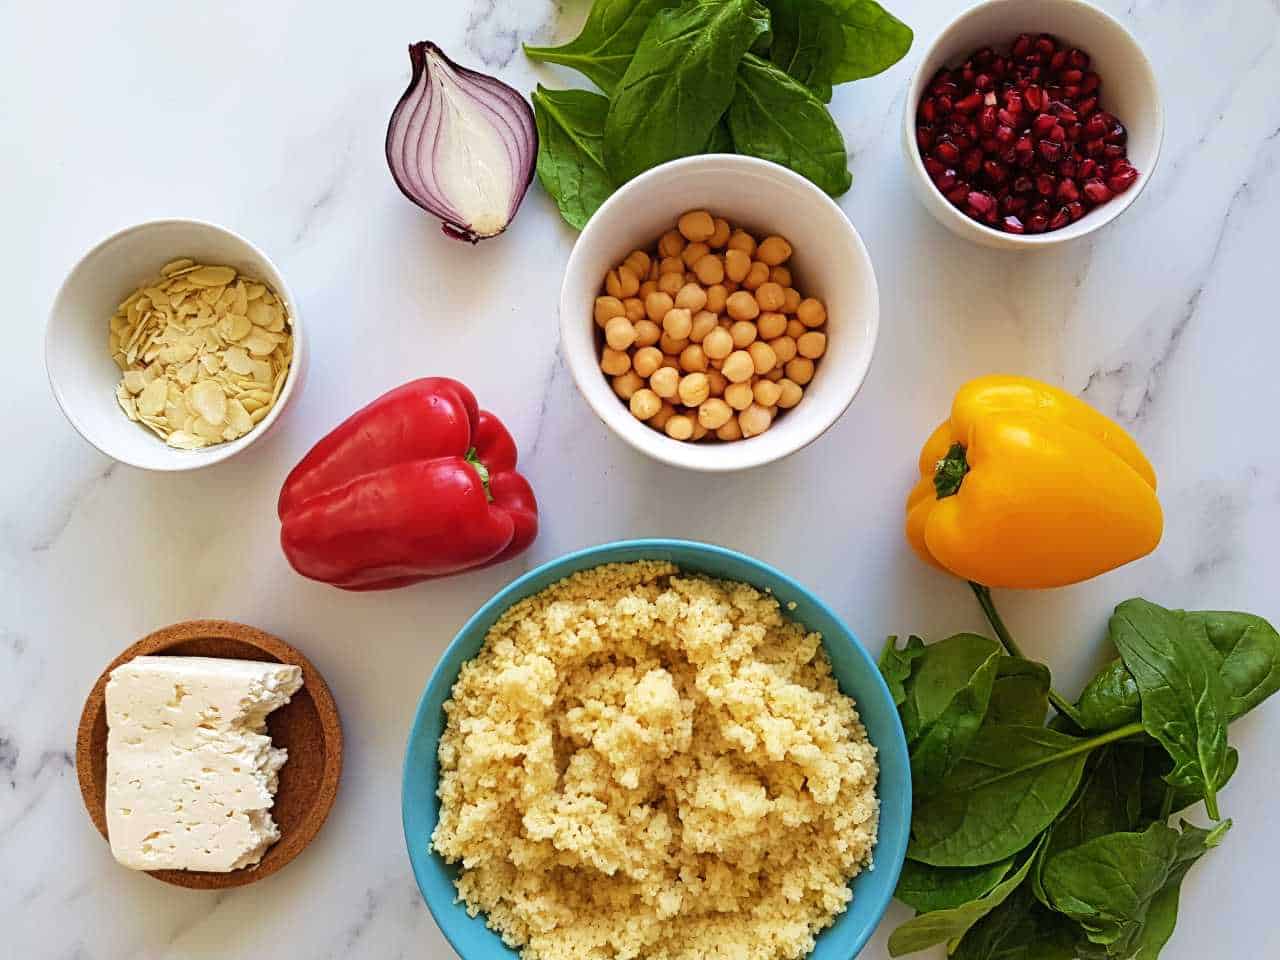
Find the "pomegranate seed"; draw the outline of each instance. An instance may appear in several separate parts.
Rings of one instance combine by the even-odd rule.
[[[1042,216],[1048,219],[1052,211],[1050,203],[1047,199],[1040,199],[1034,203],[1030,209],[1032,214]]]
[[[951,113],[953,104],[950,95],[942,94],[935,99],[935,106],[936,112],[939,117],[946,117]]]
[[[999,203],[998,208],[1001,215],[1005,215],[1016,214],[1025,208],[1026,203],[1025,199],[1011,194],[1007,194],[999,198]]]
[[[1084,144],[1084,153],[1088,156],[1096,159],[1102,155],[1105,144],[1102,139],[1091,139]]]
[[[1137,170],[1129,166],[1123,170],[1114,174],[1107,179],[1106,184],[1108,188],[1114,194],[1124,193],[1136,180],[1138,175]]]
[[[953,108],[958,112],[964,114],[970,114],[977,110],[983,103],[983,98],[981,94],[975,91],[975,92],[956,101]]]
[[[1015,145],[1015,151],[1020,158],[1025,158],[1024,162],[1029,161],[1033,155],[1034,149],[1034,143],[1030,136],[1024,134],[1017,141]],[[1099,152],[1101,149],[1101,141],[1099,141]]]
[[[1027,34],[1021,34],[1016,37],[1012,46],[1012,53],[1015,58],[1021,58],[1027,55],[1031,51],[1033,44],[1033,38]]]
[[[1069,156],[1061,161],[1058,166],[1058,174],[1062,177],[1072,179],[1076,177],[1078,170],[1077,162],[1074,158]]]
[[[1023,194],[1031,192],[1034,188],[1034,183],[1030,177],[1025,175],[1020,175],[1013,180],[1012,187],[1013,191],[1017,193]]]
[[[1060,50],[1051,57],[1049,61],[1049,68],[1055,72],[1061,72],[1066,65],[1068,53],[1064,50]]]
[[[1109,160],[1123,159],[1126,155],[1126,147],[1122,144],[1105,144],[1102,151],[1102,155],[1105,159]]]
[[[1047,139],[1041,139],[1037,145],[1037,148],[1041,156],[1048,162],[1053,163],[1059,159],[1062,153],[1062,143]]]
[[[918,145],[922,151],[927,151],[932,147],[933,141],[933,133],[932,128],[925,126],[917,127],[916,133],[916,137]]]
[[[1056,178],[1051,175],[1046,173],[1038,174],[1035,180],[1035,187],[1038,193],[1046,197],[1051,196],[1055,194],[1058,186]]]
[[[1083,124],[1076,122],[1066,126],[1066,139],[1068,143],[1074,143],[1080,139],[1083,131]]]
[[[957,184],[958,177],[955,170],[947,168],[934,178],[934,182],[940,191],[945,193]]]
[[[1095,113],[1087,119],[1084,125],[1084,133],[1090,139],[1098,139],[1102,138],[1109,128],[1107,123],[1105,114],[1101,113]]]
[[[967,202],[971,210],[976,213],[983,216],[995,209],[995,200],[991,195],[984,192],[976,191],[970,191],[967,196]]]
[[[1077,123],[1079,118],[1077,113],[1065,104],[1060,103],[1056,112],[1057,117],[1060,122],[1065,125]]]
[[[1020,119],[1017,113],[1012,112],[1007,109],[1001,109],[997,111],[997,117],[1000,123],[1008,126],[1012,128],[1020,125]]]
[[[1048,223],[1048,219],[1044,214],[1034,213],[1025,220],[1025,228],[1028,233],[1043,233],[1047,227]]]
[[[1095,72],[1089,72],[1084,75],[1079,87],[1079,92],[1083,95],[1092,94],[1100,88],[1101,82],[1100,75]]]
[[[1123,124],[1117,120],[1104,137],[1105,142],[1121,144],[1127,142],[1127,130]]]
[[[1021,94],[1016,90],[1010,90],[1006,92],[1004,99],[1006,109],[1012,114],[1017,115],[1021,113],[1023,109],[1023,102]]]
[[[991,155],[998,155],[1002,150],[1002,145],[997,141],[995,137],[985,137],[979,141],[979,145],[984,152]]]
[[[952,141],[957,148],[962,151],[966,151],[973,147],[973,139],[969,137],[964,133],[952,133],[951,136]]]
[[[966,201],[970,191],[967,183],[959,182],[949,191],[946,194],[947,199],[954,205],[958,207],[963,205]]]
[[[945,165],[949,166],[953,166],[959,163],[961,155],[960,151],[955,144],[947,140],[938,143],[934,149],[934,156]],[[1099,149],[1101,149],[1101,143],[1099,140]]]
[[[986,175],[993,183],[1000,184],[1004,183],[1008,176],[1008,171],[1006,167],[998,161],[992,160],[986,160],[982,165],[982,169]]]
[[[1064,143],[1066,139],[1066,132],[1064,127],[1059,124],[1055,124],[1051,130],[1046,134],[1046,138],[1058,144]]]
[[[1001,77],[1007,74],[1008,68],[1008,62],[1006,58],[997,56],[992,61],[990,65],[990,72],[997,77]]]
[[[1002,222],[1003,231],[1013,234],[1025,234],[1025,228],[1021,220],[1015,215],[1005,216]]]
[[[1030,83],[1025,89],[1023,96],[1027,109],[1038,112],[1043,108],[1045,101],[1043,90],[1038,86]]]
[[[998,120],[996,107],[992,104],[984,107],[979,115],[978,125],[981,130],[987,133],[992,133],[996,131]]]
[[[1045,113],[1041,113],[1033,120],[1031,128],[1033,133],[1038,136],[1042,136],[1048,133],[1056,124],[1056,119],[1053,115]]]
[[[1013,126],[1006,124],[1001,124],[996,127],[994,138],[1000,145],[1007,146],[1014,143],[1016,137]]]
[[[1095,160],[1086,158],[1080,161],[1077,173],[1077,176],[1082,179],[1087,179],[1094,175],[1097,169],[1097,164]]]
[[[1049,230],[1056,230],[1068,225],[1071,221],[1069,211],[1064,207],[1059,209],[1050,221],[1047,228]]]
[[[1076,111],[1079,117],[1086,118],[1090,116],[1096,108],[1098,101],[1096,97],[1087,97],[1077,102]]]
[[[1042,34],[1035,40],[1035,48],[1037,52],[1050,56],[1056,53],[1058,49],[1055,38],[1048,34]]]
[[[1095,178],[1085,182],[1083,186],[1083,193],[1086,199],[1091,203],[1095,205],[1103,204],[1110,200],[1112,196],[1112,192],[1102,180]]]
[[[983,152],[979,149],[975,148],[966,153],[962,163],[964,172],[971,177],[976,176],[982,167],[983,161]]]
[[[983,73],[975,76],[973,83],[974,87],[979,91],[986,91],[993,90],[995,85],[992,77],[989,74]]]
[[[1080,219],[1084,215],[1085,211],[1084,205],[1079,200],[1068,204],[1066,208],[1073,222]]]
[[[1079,200],[1079,191],[1077,185],[1072,179],[1064,178],[1059,182],[1056,193],[1056,198],[1066,204]]]
[[[1082,71],[1078,69],[1067,69],[1062,71],[1061,76],[1061,80],[1064,85],[1073,85],[1078,86],[1082,81],[1084,76]]]

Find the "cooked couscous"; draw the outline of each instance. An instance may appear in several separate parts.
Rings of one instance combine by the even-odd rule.
[[[683,574],[669,563],[645,562],[602,566],[575,575],[511,607],[491,629],[479,654],[464,666],[446,705],[447,725],[440,743],[440,819],[431,843],[448,862],[459,862],[458,895],[527,960],[779,960],[803,957],[850,900],[849,880],[870,864],[877,831],[876,759],[852,700],[839,692],[819,636],[786,619],[773,597],[750,586]]]

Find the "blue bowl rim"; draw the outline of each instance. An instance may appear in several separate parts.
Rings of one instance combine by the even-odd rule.
[[[544,562],[516,578],[491,597],[458,630],[437,661],[419,699],[409,731],[402,768],[401,817],[407,852],[419,892],[439,930],[462,960],[473,960],[456,941],[425,890],[413,839],[409,834],[409,799],[407,789],[416,731],[425,724],[435,689],[445,682],[445,668],[459,644],[498,608],[500,613],[524,598],[519,595],[526,585],[556,567],[567,566],[602,555],[596,566],[616,562],[603,555],[624,551],[693,550],[753,567],[767,578],[778,581],[843,627],[857,656],[861,658],[874,686],[890,705],[894,701],[875,660],[840,616],[810,590],[772,565],[746,554],[712,543],[674,538],[639,538],[606,542],[567,553]],[[890,903],[906,858],[912,807],[912,783],[909,774],[893,811],[905,826],[893,847],[886,847],[879,837],[875,849],[875,870],[889,869],[889,881],[873,905],[867,922],[848,945],[849,957],[856,957],[878,927]],[[905,736],[900,723],[894,726],[891,744],[874,743],[880,756],[892,750],[901,769],[909,770],[910,763]],[[882,822],[887,804],[885,797],[880,795]],[[425,859],[439,858],[433,851]],[[825,647],[830,639],[824,635],[822,641]],[[430,799],[438,805],[438,796]]]

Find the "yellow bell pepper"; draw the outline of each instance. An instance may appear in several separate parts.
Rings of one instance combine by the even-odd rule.
[[[906,532],[909,543],[923,559],[958,576],[989,587],[1040,588],[1061,586],[1085,580],[1148,554],[1159,544],[1163,523],[1153,468],[1133,439],[1122,428],[1079,399],[1055,387],[1028,378],[994,375],[970,381],[957,392],[949,419],[937,428],[922,448],[919,463],[921,477],[907,501]]]

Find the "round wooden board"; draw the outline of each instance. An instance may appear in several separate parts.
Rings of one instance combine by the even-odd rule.
[[[281,831],[281,839],[269,848],[258,866],[225,873],[175,870],[151,871],[150,876],[178,886],[197,889],[221,889],[249,884],[273,874],[294,859],[314,839],[332,808],[341,776],[343,741],[339,715],[328,685],[312,664],[292,646],[258,629],[229,621],[195,620],[171,625],[153,633],[126,649],[104,670],[87,698],[77,732],[76,765],[83,799],[96,828],[107,838],[105,807],[107,734],[105,688],[110,672],[123,663],[143,655],[196,656],[278,662],[301,666],[304,684],[287,705],[269,714],[266,727],[275,745],[288,749],[288,759],[281,771],[272,814]]]

